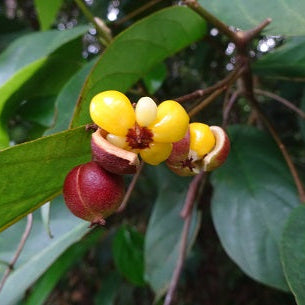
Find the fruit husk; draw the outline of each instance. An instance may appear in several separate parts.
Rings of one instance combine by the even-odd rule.
[[[230,151],[230,142],[229,138],[227,134],[221,127],[217,126],[210,126],[210,128],[214,135],[216,140],[215,146],[211,152],[206,155],[203,159],[202,164],[202,169],[207,172],[211,171],[217,168],[223,164],[227,158],[228,155]]]
[[[126,174],[132,174],[136,173],[140,165],[139,157],[133,152],[128,151],[118,147],[112,144],[105,139],[105,133],[102,129],[98,129],[97,131],[92,134],[91,143],[92,156],[92,160],[97,162],[101,166],[109,172],[121,175]]]

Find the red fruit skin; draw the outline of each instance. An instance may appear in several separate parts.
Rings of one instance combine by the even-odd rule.
[[[167,163],[174,165],[181,164],[181,161],[183,161],[186,159],[187,159],[190,147],[190,133],[189,128],[184,138],[177,142],[173,143],[173,148],[171,153],[168,159],[167,158]]]
[[[173,143],[173,148],[171,153],[169,157],[166,161],[166,163],[169,169],[176,174],[180,176],[192,176],[197,174],[197,173],[191,170],[187,165],[188,155],[190,147],[190,133],[189,128],[184,138],[177,142]]]
[[[202,165],[203,170],[206,171],[212,171],[217,168],[221,166],[226,160],[229,154],[231,146],[230,144],[230,140],[227,134],[221,127],[217,126],[212,126],[210,127],[216,139],[216,144],[213,150],[208,154],[206,156],[203,160]]]
[[[140,161],[135,153],[122,149],[113,145],[104,138],[103,130],[99,129],[92,134],[91,144],[92,158],[95,161],[101,166],[111,173],[122,175],[125,174],[132,174],[136,173],[140,165]]]
[[[63,188],[64,198],[67,206],[74,215],[78,217],[91,222],[91,225],[98,224],[102,225],[106,223],[104,219],[114,212],[120,205],[124,195],[124,184],[123,177],[108,172],[102,168],[95,162],[92,161],[78,166],[71,170],[66,177]]]

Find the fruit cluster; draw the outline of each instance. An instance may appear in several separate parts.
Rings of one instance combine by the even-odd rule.
[[[180,104],[172,100],[166,100],[158,105],[149,97],[142,97],[136,104],[132,104],[128,98],[123,93],[113,90],[109,90],[100,93],[93,97],[90,104],[90,114],[93,121],[98,127],[92,135],[91,143],[92,155],[92,162],[75,167],[67,176],[64,185],[64,198],[69,209],[77,216],[89,221],[93,224],[105,224],[104,219],[117,209],[124,195],[123,174],[132,174],[136,172],[140,164],[138,154],[144,162],[153,165],[158,165],[165,160],[169,169],[181,176],[189,176],[197,174],[201,171],[210,171],[218,167],[225,161],[230,149],[230,142],[224,130],[217,126],[210,126],[197,122],[189,124],[189,116]]]

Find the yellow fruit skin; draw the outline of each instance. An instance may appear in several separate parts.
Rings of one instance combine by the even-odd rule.
[[[120,136],[126,136],[128,129],[132,127],[135,123],[135,113],[129,99],[122,93],[118,91],[112,90],[108,90],[100,93],[93,97],[90,104],[90,115],[94,123],[103,129],[112,134]]]
[[[183,138],[187,130],[189,121],[189,117],[184,108],[178,103],[172,100],[168,100],[161,103],[158,107],[157,118],[149,127],[152,131],[154,135],[154,142],[171,143],[176,142]]]
[[[212,150],[215,145],[215,137],[213,133],[210,129],[208,125],[201,123],[192,123],[189,125],[190,131],[190,150],[196,153],[198,158],[201,158]]]
[[[149,148],[144,149],[140,151],[140,155],[144,162],[145,162],[152,165],[157,165],[166,160],[169,156],[172,150],[172,144],[170,143],[151,143]]]

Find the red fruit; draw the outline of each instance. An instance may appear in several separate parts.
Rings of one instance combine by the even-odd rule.
[[[120,205],[124,195],[124,184],[122,176],[110,173],[100,167],[97,163],[92,161],[78,166],[71,170],[66,177],[63,189],[64,198],[67,206],[74,215],[83,219],[91,222],[91,226],[97,224],[102,225],[106,223],[104,219],[114,212]]]

